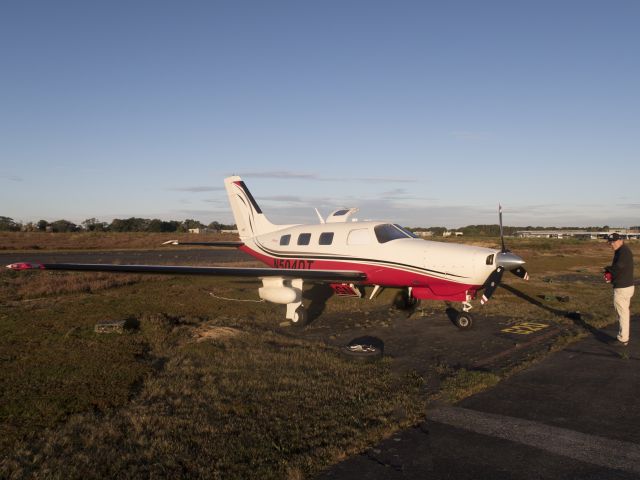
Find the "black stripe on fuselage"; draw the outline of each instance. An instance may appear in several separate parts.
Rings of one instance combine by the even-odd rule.
[[[468,278],[463,276],[423,268],[412,265],[383,260],[362,258],[346,256],[334,256],[319,254],[314,255],[300,254],[283,254],[273,250],[271,250],[259,243],[254,239],[256,246],[260,248],[264,254],[279,258],[298,258],[320,260],[349,261],[360,263],[367,262],[375,265],[380,264],[399,268],[403,267],[430,274],[434,274],[463,279]]]

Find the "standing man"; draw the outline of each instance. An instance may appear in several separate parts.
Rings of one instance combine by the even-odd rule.
[[[608,235],[607,240],[614,253],[612,265],[605,267],[605,280],[612,283],[614,295],[614,305],[619,321],[619,332],[616,339],[623,345],[627,345],[629,340],[630,328],[630,302],[634,292],[633,259],[633,255],[629,247],[625,245],[623,240],[618,233],[613,233]]]

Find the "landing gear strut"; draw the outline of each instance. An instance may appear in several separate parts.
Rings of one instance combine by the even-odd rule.
[[[472,296],[467,292],[465,301],[462,302],[462,312],[458,312],[454,320],[454,324],[461,330],[468,330],[472,328],[473,324],[473,318],[469,312],[471,310],[472,306],[470,302]]]
[[[286,317],[291,323],[293,325],[300,327],[305,326],[308,319],[308,315],[306,310],[302,304],[303,279],[293,279],[291,282],[291,287],[299,292],[299,296],[291,303],[287,303],[286,313]]]
[[[400,310],[409,310],[413,309],[419,305],[420,300],[412,296],[410,290],[406,289],[401,289],[403,290],[398,291],[393,301],[393,305]]]

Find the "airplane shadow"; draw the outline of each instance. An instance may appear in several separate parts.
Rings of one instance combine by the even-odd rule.
[[[587,331],[599,341],[603,343],[610,344],[616,341],[616,338],[596,328],[584,321],[580,312],[557,309],[544,304],[538,300],[509,285],[502,284],[498,287],[503,288],[519,298],[555,315],[560,317],[569,319],[574,322],[575,325]]]
[[[455,321],[459,313],[460,312],[448,303],[447,304],[447,308],[445,309],[445,313],[450,321],[455,325]]]
[[[333,289],[329,285],[323,284],[314,284],[312,288],[304,291],[303,296],[304,299],[311,300],[307,307],[307,326],[321,316],[326,307],[326,303],[328,300],[334,293]]]

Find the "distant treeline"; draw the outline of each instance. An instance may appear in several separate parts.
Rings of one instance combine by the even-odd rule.
[[[114,219],[111,223],[101,222],[94,218],[87,219],[78,225],[66,220],[58,220],[50,223],[44,220],[23,224],[8,217],[0,216],[0,231],[30,231],[67,232],[88,231],[111,232],[187,232],[191,229],[208,229],[212,231],[229,230],[236,230],[236,225],[224,224],[214,221],[207,225],[192,219],[187,219],[183,221],[136,218],[132,217],[127,219]],[[434,236],[440,236],[447,231],[461,232],[464,236],[479,236],[498,237],[501,231],[498,224],[492,225],[471,225],[455,229],[451,229],[444,227],[407,227],[414,232],[432,232]],[[504,234],[510,236],[521,230],[574,230],[597,231],[608,231],[611,227],[606,226],[580,227],[548,227],[536,226],[516,227],[504,226]],[[631,230],[640,230],[640,226],[631,226]]]
[[[422,228],[424,227],[408,228],[414,232],[423,232],[428,231],[432,232],[434,236],[441,236],[444,232],[451,231],[460,232],[465,236],[477,236],[498,237],[500,234],[500,228],[497,223],[492,225],[470,225],[454,229],[450,229],[443,227],[436,227]],[[569,230],[600,231],[607,231],[611,228],[607,225],[603,226],[579,227],[553,227],[533,226],[519,227],[503,226],[504,235],[509,236],[514,235],[517,231],[530,230],[544,230],[548,231]],[[639,226],[634,226],[629,228],[633,230],[640,229]]]
[[[191,229],[208,229],[212,231],[229,230],[234,230],[237,226],[223,224],[216,221],[206,225],[196,220],[188,219],[181,221],[137,218],[133,217],[126,219],[114,219],[111,223],[101,222],[94,218],[87,219],[79,225],[63,219],[52,222],[48,222],[44,220],[23,224],[8,217],[0,216],[0,231],[28,231],[61,232],[93,231],[98,232],[187,232]]]

